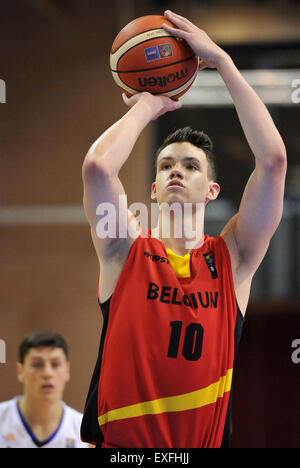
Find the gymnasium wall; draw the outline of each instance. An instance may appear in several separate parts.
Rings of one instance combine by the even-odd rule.
[[[71,380],[66,389],[65,398],[70,405],[82,411],[97,352],[102,323],[96,293],[99,270],[97,258],[92,245],[89,227],[82,212],[82,184],[81,167],[88,148],[104,131],[128,110],[121,98],[121,92],[113,82],[109,68],[109,50],[118,27],[113,5],[101,16],[97,7],[98,20],[93,22],[96,4],[89,9],[75,9],[70,16],[52,10],[31,8],[21,1],[15,10],[8,3],[0,8],[5,10],[7,21],[1,31],[1,78],[6,82],[6,103],[0,106],[1,130],[1,160],[0,183],[1,211],[0,238],[1,246],[0,279],[0,337],[6,343],[6,363],[0,365],[0,401],[10,398],[22,390],[16,379],[17,348],[24,335],[39,328],[55,330],[65,336],[70,348]],[[147,129],[141,136],[128,162],[121,172],[129,203],[139,200],[146,202],[147,190],[145,183],[151,164]],[[75,210],[75,220],[64,214],[73,206]]]

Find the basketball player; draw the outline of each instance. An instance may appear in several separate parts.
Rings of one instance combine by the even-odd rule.
[[[19,347],[19,361],[17,365],[17,375],[24,388],[24,395],[5,402],[0,403],[0,448],[89,448],[88,444],[83,443],[80,438],[80,429],[82,414],[65,404],[62,400],[64,388],[70,377],[70,364],[68,358],[68,349],[64,338],[58,334],[46,331],[39,331],[30,334],[25,337]]]
[[[152,197],[160,207],[157,227],[144,234],[134,216],[118,198],[125,193],[118,175],[141,132],[150,122],[166,112],[178,109],[181,104],[166,97],[142,93],[129,98],[123,97],[130,110],[92,145],[83,163],[84,205],[100,265],[99,300],[104,319],[99,355],[88,395],[82,426],[82,438],[100,447],[153,447],[158,448],[229,447],[232,372],[235,354],[247,306],[252,278],[265,255],[270,241],[281,219],[287,161],[284,144],[265,106],[237,69],[231,58],[202,31],[185,18],[168,11],[164,14],[178,29],[165,27],[166,31],[186,40],[203,62],[201,67],[217,68],[231,95],[243,130],[255,159],[255,168],[246,185],[239,209],[215,239],[203,234],[205,206],[217,198],[220,188],[215,178],[210,139],[204,133],[187,128],[181,129],[169,136],[158,151],[156,178],[152,185]],[[138,236],[100,238],[97,232],[96,208],[102,202],[110,202],[115,208],[121,224],[125,218]],[[192,205],[189,216],[183,220],[197,226],[192,236],[174,236],[176,218],[168,208],[174,205]],[[170,236],[165,235],[162,226],[169,214]]]

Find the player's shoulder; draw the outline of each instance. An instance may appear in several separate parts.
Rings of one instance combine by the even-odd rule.
[[[64,408],[65,406],[66,412],[67,410],[69,414],[75,417],[79,417],[78,418],[82,417],[82,413],[74,408],[64,403]]]
[[[0,419],[1,427],[3,428],[7,424],[11,425],[14,420],[14,423],[18,420],[17,415],[18,414],[17,409],[17,405],[18,399],[21,397],[14,397],[12,399],[0,402]]]
[[[81,422],[83,415],[81,412],[63,402],[62,403],[64,408],[65,414],[65,416],[69,419],[73,420],[75,422],[81,423]]]
[[[221,250],[225,248],[223,247],[227,245],[221,234],[215,235],[217,236],[212,236],[208,234],[205,234],[203,238],[204,239],[199,242],[199,247],[197,243],[196,245],[196,249],[200,247],[204,250],[208,250],[212,249],[217,250]]]
[[[76,443],[77,443],[78,448],[89,448],[89,444],[86,443],[81,440],[80,435],[81,421],[82,423],[83,414],[79,411],[67,405],[65,404],[67,403],[62,402],[64,409],[64,430],[69,432],[68,433],[72,433],[74,434],[77,441]]]
[[[18,397],[17,397],[12,398],[12,399],[0,402],[0,415],[2,415],[12,410],[14,410],[15,406],[17,403]]]

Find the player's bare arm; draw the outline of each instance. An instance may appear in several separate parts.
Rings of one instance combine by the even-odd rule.
[[[178,29],[163,26],[167,31],[186,40],[198,56],[202,59],[201,68],[216,68],[223,79],[232,97],[244,133],[255,159],[255,168],[246,186],[238,212],[229,222],[221,233],[230,250],[236,287],[243,289],[249,289],[249,282],[264,257],[270,241],[281,219],[283,208],[284,188],[287,162],[285,146],[279,133],[266,107],[254,91],[244,79],[234,64],[230,56],[212,41],[205,32],[201,30],[186,19],[167,10],[166,17],[176,25]]]
[[[123,94],[124,102],[131,108],[124,116],[101,135],[93,144],[86,155],[83,165],[82,171],[84,187],[84,207],[86,215],[91,227],[92,236],[99,259],[104,260],[122,252],[126,255],[134,239],[127,238],[123,239],[114,239],[108,238],[100,239],[96,232],[96,227],[99,217],[96,213],[97,207],[100,203],[110,203],[116,208],[116,219],[128,219],[128,224],[135,222],[133,215],[129,211],[123,202],[119,207],[119,195],[125,195],[124,188],[119,178],[119,171],[127,160],[140,134],[149,122],[168,111],[178,109],[181,104],[177,101],[173,101],[169,98],[164,96],[153,96],[148,93],[141,93],[128,98]],[[118,225],[115,232],[119,232]],[[119,214],[119,210],[125,211]]]

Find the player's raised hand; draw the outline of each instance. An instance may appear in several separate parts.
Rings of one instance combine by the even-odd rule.
[[[199,56],[201,60],[199,68],[202,69],[207,67],[210,68],[218,68],[218,66],[223,57],[227,55],[225,51],[212,41],[205,31],[201,30],[186,18],[174,13],[167,9],[164,14],[168,20],[170,20],[177,28],[173,28],[163,23],[163,28],[169,33],[175,36],[183,39],[188,43],[195,53],[195,54]]]
[[[146,107],[151,108],[152,114],[153,112],[152,120],[156,120],[160,116],[166,113],[166,112],[173,111],[181,107],[181,102],[177,100],[173,100],[167,96],[161,95],[154,95],[148,92],[141,92],[134,95],[128,98],[124,92],[122,95],[124,103],[130,107],[132,107],[139,102],[143,102]]]

